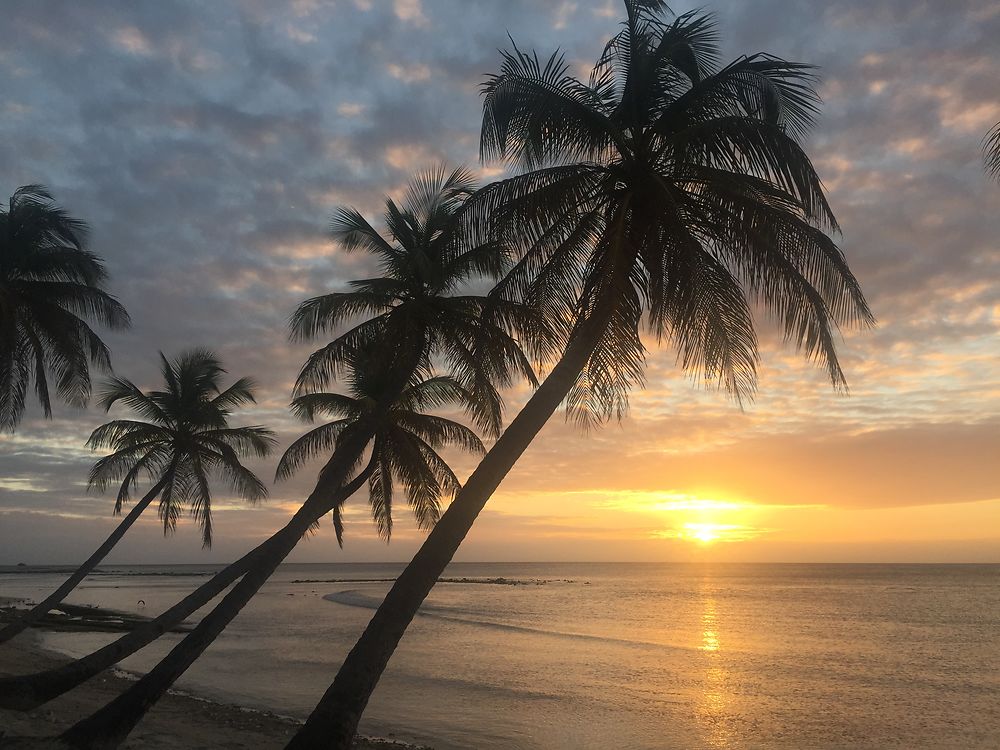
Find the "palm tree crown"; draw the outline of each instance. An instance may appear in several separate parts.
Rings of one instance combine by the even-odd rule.
[[[293,339],[308,340],[363,315],[368,317],[310,356],[296,381],[297,394],[325,388],[356,352],[380,345],[393,347],[402,386],[416,370],[429,367],[431,357],[440,357],[451,375],[476,397],[472,405],[475,422],[492,436],[500,432],[502,402],[497,390],[523,377],[536,384],[530,357],[542,359],[551,354],[554,337],[545,318],[530,306],[495,295],[458,294],[463,285],[480,277],[496,277],[508,267],[511,255],[505,244],[478,236],[464,222],[462,208],[476,188],[468,171],[460,168],[449,173],[441,166],[413,179],[400,206],[387,198],[384,219],[389,237],[383,237],[355,208],[339,208],[331,222],[332,234],[347,251],[366,250],[378,258],[381,276],[350,282],[351,290],[312,298],[299,305],[290,322]]]
[[[57,396],[72,405],[84,405],[91,394],[90,365],[110,370],[110,351],[88,324],[88,318],[113,329],[127,327],[130,319],[121,304],[101,288],[107,276],[101,259],[85,249],[86,225],[55,204],[51,196],[42,185],[26,185],[15,191],[6,208],[0,207],[0,430],[13,430],[21,421],[31,383],[46,418],[52,414],[48,377],[54,377]]]
[[[871,324],[873,318],[841,251],[824,231],[838,228],[819,179],[799,142],[811,125],[818,103],[810,66],[757,54],[720,66],[713,18],[691,12],[667,21],[664,4],[655,0],[626,0],[627,17],[620,32],[610,40],[587,82],[574,78],[559,52],[544,61],[517,49],[503,54],[502,70],[486,80],[481,150],[484,159],[501,158],[528,171],[484,189],[476,199],[480,222],[494,221],[511,244],[520,238],[521,257],[503,284],[522,298],[580,326],[602,306],[605,311],[598,343],[568,402],[582,418],[604,419],[624,412],[628,388],[642,380],[644,350],[638,330],[644,317],[653,333],[675,345],[683,368],[719,383],[739,399],[752,395],[756,382],[757,342],[750,308],[760,304],[778,319],[788,339],[825,364],[836,387],[845,385],[835,350],[835,329],[840,322]]]
[[[416,372],[403,390],[397,395],[385,352],[364,352],[353,355],[346,379],[349,393],[312,393],[299,396],[292,403],[292,409],[300,418],[311,422],[321,415],[336,418],[308,432],[289,446],[277,468],[277,479],[288,478],[309,459],[332,451],[339,436],[366,415],[374,415],[377,426],[371,443],[371,455],[363,475],[367,477],[371,512],[380,536],[388,542],[392,529],[393,484],[401,484],[420,529],[430,529],[440,516],[442,496],[452,496],[461,486],[457,477],[438,451],[446,446],[455,446],[474,453],[484,454],[484,446],[475,433],[465,425],[444,417],[425,413],[426,410],[448,406],[463,408],[467,413],[477,413],[476,398],[453,377]],[[342,506],[333,507],[333,519],[338,541],[342,545]]]
[[[130,408],[141,420],[114,420],[94,430],[87,445],[92,448],[110,447],[114,452],[96,462],[90,473],[90,485],[101,490],[121,480],[115,508],[117,514],[144,472],[152,481],[165,480],[160,496],[159,513],[166,533],[174,529],[184,507],[188,507],[201,525],[204,546],[212,545],[212,528],[210,477],[216,473],[225,479],[236,494],[251,504],[267,496],[267,489],[255,474],[240,463],[242,456],[266,457],[275,444],[273,431],[259,426],[229,427],[232,410],[254,402],[254,382],[242,377],[223,391],[220,381],[225,372],[214,353],[198,349],[183,353],[172,362],[160,354],[164,389],[145,393],[124,377],[111,378],[100,395],[100,404],[107,412],[117,401]]]

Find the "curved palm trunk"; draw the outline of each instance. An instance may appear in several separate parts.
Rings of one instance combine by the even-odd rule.
[[[567,348],[563,357],[475,470],[404,571],[397,579],[362,635],[345,660],[334,681],[304,725],[286,746],[287,750],[314,750],[318,748],[349,749],[364,709],[399,641],[421,605],[451,560],[487,501],[536,435],[568,394],[588,361],[607,320],[608,310],[603,310],[592,316]]]
[[[143,498],[137,503],[100,547],[60,586],[44,600],[21,617],[0,630],[0,643],[6,642],[37,622],[54,607],[60,603],[107,555],[157,496],[167,482],[169,474],[165,474]]]
[[[362,430],[355,433],[340,446],[323,471],[317,487],[288,523],[265,542],[259,555],[242,579],[223,599],[176,647],[147,674],[116,699],[67,730],[60,739],[72,748],[103,749],[117,747],[151,707],[203,652],[252,598],[316,520],[330,509],[342,493],[347,496],[359,490],[371,472],[370,466],[344,487],[343,482],[373,434],[374,430]],[[331,493],[332,485],[340,488]]]
[[[250,569],[270,539],[215,575],[187,596],[154,619],[134,629],[117,640],[82,658],[56,668],[29,675],[0,678],[0,708],[29,711],[59,696],[134,653],[167,632],[214,598]]]

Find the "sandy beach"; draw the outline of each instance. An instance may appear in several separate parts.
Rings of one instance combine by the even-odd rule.
[[[133,733],[123,747],[129,750],[205,750],[223,748],[230,750],[250,749],[265,750],[282,748],[300,723],[293,720],[271,714],[203,700],[185,695],[169,694],[159,701]],[[0,709],[0,747],[8,746],[4,738],[54,736],[125,690],[129,683],[127,678],[105,672],[76,689],[30,712],[19,712]],[[46,651],[37,646],[30,632],[0,648],[0,676],[25,674],[53,667],[65,662],[65,658]],[[354,747],[365,750],[415,750],[414,746],[392,741],[366,738],[358,741]]]

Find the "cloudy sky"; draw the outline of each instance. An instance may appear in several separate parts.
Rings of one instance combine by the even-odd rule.
[[[880,322],[876,331],[845,332],[841,347],[852,395],[834,394],[819,371],[765,331],[759,397],[743,410],[719,393],[696,389],[678,373],[670,350],[651,356],[646,390],[635,394],[629,419],[588,436],[557,418],[548,425],[490,503],[459,555],[465,560],[1000,560],[1000,188],[983,176],[978,144],[1000,115],[1000,6],[990,2],[719,0],[708,5],[720,22],[727,57],[763,51],[821,66],[824,108],[809,145],[843,228],[842,243]],[[559,46],[581,73],[594,60],[622,14],[615,0],[365,0],[88,2],[37,0],[7,4],[0,30],[0,194],[26,183],[45,183],[65,206],[92,225],[92,248],[108,261],[112,288],[135,320],[131,331],[107,336],[118,372],[147,387],[156,383],[156,354],[199,344],[217,348],[233,376],[252,375],[260,381],[260,404],[241,420],[274,426],[285,445],[303,430],[286,411],[291,381],[310,347],[286,343],[285,320],[300,300],[369,272],[365,259],[341,254],[323,234],[332,209],[348,202],[376,219],[382,194],[399,194],[410,174],[439,160],[477,165],[480,81],[496,67],[508,33],[522,46],[547,53]],[[112,496],[87,494],[84,478],[95,457],[83,444],[103,415],[61,407],[50,423],[31,413],[15,436],[0,436],[0,563],[66,563],[80,560],[112,529]],[[267,504],[251,509],[216,498],[216,546],[206,552],[190,519],[165,540],[153,514],[134,528],[110,559],[115,562],[222,562],[253,545],[287,518],[305,494],[316,466],[275,487]],[[293,554],[297,561],[409,559],[421,537],[400,507],[392,545],[377,542],[359,495],[350,507],[346,550],[338,551],[328,524]],[[508,407],[515,410],[526,394],[514,392]],[[269,478],[273,459],[255,466]],[[463,474],[473,465],[456,456]]]

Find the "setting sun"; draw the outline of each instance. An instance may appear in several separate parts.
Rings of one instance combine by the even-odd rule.
[[[720,533],[724,532],[727,527],[718,524],[696,523],[687,523],[684,527],[684,535],[689,538],[705,544],[713,542],[720,538]]]
[[[1000,750],[1000,207],[1000,1],[577,0],[501,2],[448,0],[0,0],[0,567],[0,748],[252,750],[453,750],[958,748]]]
[[[653,501],[647,504],[635,497],[634,503],[644,505],[646,509],[667,515],[670,520],[669,527],[652,533],[657,538],[686,540],[703,545],[726,541],[730,542],[747,540],[758,536],[765,531],[751,522],[762,512],[761,506],[749,502],[714,499],[676,493],[660,493]]]

